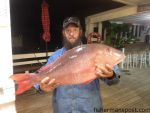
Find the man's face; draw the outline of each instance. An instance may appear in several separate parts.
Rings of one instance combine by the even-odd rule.
[[[70,46],[66,48],[70,49],[80,44],[78,43],[81,43],[81,38],[82,32],[80,28],[74,25],[71,24],[69,25],[63,30],[64,44],[65,45]]]

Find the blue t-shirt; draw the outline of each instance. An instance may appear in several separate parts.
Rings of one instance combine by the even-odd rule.
[[[103,108],[102,107],[102,103],[100,91],[100,87],[99,80],[101,79],[97,79],[86,85],[75,85],[61,86],[56,88],[53,93],[53,107],[54,113],[100,113],[99,109]],[[112,79],[103,78],[102,80],[107,83],[106,84],[110,85],[118,82],[119,80],[119,76],[118,78],[119,73],[119,69],[118,66],[116,66],[114,67],[115,77]],[[64,49],[66,48],[62,48],[58,50],[53,54],[53,55],[49,57],[48,62],[45,64],[47,65],[51,63],[57,59],[62,55],[63,55],[66,50]],[[35,85],[35,88],[38,89],[39,87],[39,85]]]

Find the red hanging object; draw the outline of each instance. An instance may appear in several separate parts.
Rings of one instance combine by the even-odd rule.
[[[42,38],[43,38],[45,42],[49,42],[51,37],[50,32],[50,23],[49,16],[48,5],[45,0],[43,0],[42,3],[41,8],[42,6],[42,19],[43,33]]]

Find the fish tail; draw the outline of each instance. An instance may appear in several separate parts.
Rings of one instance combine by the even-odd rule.
[[[32,77],[32,74],[26,73],[21,73],[19,74],[15,74],[9,77],[11,78],[11,79],[16,81],[18,83],[18,87],[16,93],[16,94],[20,94],[30,89],[33,85],[31,79],[34,75],[34,73]]]
[[[32,87],[32,85],[30,81],[31,80],[25,80],[23,81],[19,81],[18,83],[18,87],[16,93],[17,95],[22,93],[28,90]]]

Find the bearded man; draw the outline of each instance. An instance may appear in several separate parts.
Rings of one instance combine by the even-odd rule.
[[[41,83],[36,85],[35,88],[44,92],[54,91],[53,92],[53,112],[56,113],[102,113],[102,101],[101,97],[99,80],[101,79],[109,85],[116,83],[119,81],[119,77],[118,76],[119,70],[117,66],[116,66],[113,68],[112,68],[108,65],[104,66],[106,67],[96,66],[96,73],[95,73],[98,77],[97,79],[88,84],[84,85],[74,85],[62,86],[56,87],[59,85],[55,83],[55,79],[51,79],[51,80],[47,77],[42,80]],[[54,53],[53,55],[49,57],[48,62],[45,64],[47,65],[55,61],[56,60],[68,50],[73,48],[82,44],[82,33],[83,33],[80,21],[77,17],[69,17],[64,20],[63,25],[62,36],[63,34],[63,47],[55,52]]]

